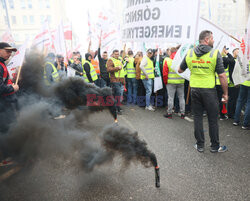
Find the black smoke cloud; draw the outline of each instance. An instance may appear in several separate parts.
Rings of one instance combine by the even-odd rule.
[[[117,155],[121,155],[124,162],[124,166],[129,166],[131,162],[141,162],[145,167],[156,166],[157,162],[154,154],[148,150],[146,142],[140,140],[136,132],[132,132],[128,129],[116,125],[106,128],[98,135],[93,135],[95,128],[80,124],[76,116],[71,113],[78,111],[83,116],[97,110],[101,110],[105,107],[88,108],[88,110],[79,110],[77,106],[86,105],[86,98],[87,94],[93,94],[105,97],[111,95],[111,90],[108,88],[101,89],[86,83],[80,78],[71,78],[62,80],[59,84],[55,85],[48,89],[43,85],[43,70],[44,58],[36,54],[27,56],[23,68],[20,85],[21,89],[18,99],[19,109],[16,120],[11,124],[8,132],[4,135],[0,135],[0,150],[6,158],[9,156],[25,167],[33,164],[40,159],[47,159],[52,157],[69,161],[86,172],[91,172],[98,166],[110,163]],[[65,119],[58,120],[54,120],[53,115],[62,109],[62,107],[67,107],[70,112]]]

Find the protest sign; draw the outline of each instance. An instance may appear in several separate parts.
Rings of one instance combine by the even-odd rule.
[[[147,0],[143,1],[127,0],[125,4],[125,8],[123,16],[122,37],[123,41],[131,41],[135,40],[139,41],[148,42],[154,41],[175,43],[188,42],[192,43],[195,41],[197,29],[199,14],[199,0],[188,0],[190,1],[182,0]]]

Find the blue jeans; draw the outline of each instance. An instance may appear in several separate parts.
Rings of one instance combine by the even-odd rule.
[[[138,86],[136,78],[127,78],[128,90],[127,88],[128,92],[128,100],[127,98],[128,103],[132,103],[136,104],[137,98],[137,88]]]
[[[98,78],[95,82],[94,80],[95,85],[101,88],[106,87],[106,83],[104,79],[100,78]]]
[[[123,93],[123,84],[119,82],[112,82],[114,83],[110,83],[112,89],[112,93],[115,99],[116,99],[116,103],[115,104],[116,108],[119,112],[120,108],[121,100],[121,97]]]
[[[150,99],[152,92],[153,79],[147,79],[149,80],[143,79],[142,81],[146,91],[146,106],[148,107],[150,104]]]
[[[246,104],[245,115],[244,114],[243,126],[249,126],[250,120],[250,87],[249,87],[242,85],[241,84],[240,89],[239,96],[238,96],[236,108],[235,112],[234,121],[238,123],[240,122],[240,116],[242,107]]]

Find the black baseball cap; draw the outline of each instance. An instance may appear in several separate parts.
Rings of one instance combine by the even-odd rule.
[[[0,49],[10,50],[13,51],[17,51],[17,49],[13,47],[11,47],[8,43],[4,42],[0,42]]]

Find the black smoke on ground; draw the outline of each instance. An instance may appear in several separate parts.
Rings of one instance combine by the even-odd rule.
[[[90,107],[86,110],[79,110],[78,106],[87,105],[87,95],[92,94],[103,97],[109,97],[111,94],[111,89],[107,88],[101,89],[85,82],[79,78],[66,78],[59,83],[46,90],[46,88],[43,84],[43,69],[44,59],[35,53],[27,57],[21,75],[20,86],[22,89],[18,97],[19,109],[16,120],[11,124],[8,132],[0,136],[0,151],[7,157],[11,157],[24,167],[35,165],[38,160],[47,160],[53,158],[57,161],[69,161],[75,167],[85,172],[90,172],[99,166],[111,163],[117,155],[121,155],[124,162],[124,166],[128,167],[133,162],[140,162],[146,167],[153,166],[157,163],[155,155],[147,149],[146,143],[138,138],[137,133],[132,132],[128,129],[117,126],[110,127],[103,130],[102,134],[95,133],[95,126],[90,126],[86,124],[79,124],[79,119],[73,113],[78,110],[78,116],[90,114],[94,111],[105,109],[106,107],[98,105],[94,107]],[[70,112],[65,119],[55,120],[54,115],[61,111],[62,107],[67,107]]]

